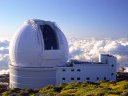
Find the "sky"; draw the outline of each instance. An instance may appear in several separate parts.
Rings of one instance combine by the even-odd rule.
[[[57,23],[57,24],[65,34],[67,38],[77,38],[84,39],[93,38],[102,39],[107,38],[111,39],[128,38],[128,0],[1,0],[0,3],[0,38],[11,38],[12,36],[19,26],[23,24],[23,22],[29,19],[33,18],[37,18],[39,19],[53,21]]]
[[[72,58],[80,60],[88,60],[86,61],[93,60],[98,60],[98,55],[102,53],[104,53],[111,54],[117,57],[118,61],[118,65],[124,66],[128,66],[128,0],[0,0],[0,67],[0,74],[3,73],[1,74],[8,72],[9,52],[9,46],[10,40],[18,28],[20,26],[26,21],[33,18],[38,19],[53,21],[59,26],[69,40],[69,52],[70,58]]]

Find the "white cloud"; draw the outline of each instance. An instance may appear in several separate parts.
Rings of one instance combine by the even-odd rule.
[[[69,46],[70,58],[72,58],[80,60],[94,61],[98,61],[98,57],[100,53],[106,53],[111,54],[117,57],[118,58],[118,62],[122,65],[128,66],[128,40],[126,39],[112,40],[108,39],[100,40],[90,39],[80,40],[76,39],[72,39],[70,40],[69,41]],[[5,73],[9,71],[8,68],[8,64],[9,58],[8,54],[9,40],[0,40],[0,71],[1,69],[0,74],[1,74]]]
[[[3,74],[8,74],[9,73],[9,69],[5,69],[7,70],[4,69],[2,70],[0,70],[0,75]]]
[[[0,70],[4,70],[8,69],[8,64],[9,58],[8,53],[9,53],[8,49],[9,45],[9,40],[0,40]],[[0,75],[1,73],[2,72],[4,71],[0,71]]]
[[[123,65],[128,66],[128,40],[126,39],[112,40],[106,39],[102,40],[88,39],[86,40],[70,40],[69,47],[70,45],[69,53],[70,51],[70,58],[82,60],[94,61],[98,61],[98,58],[99,54],[104,53],[111,54],[117,57],[118,61],[119,64]]]
[[[0,47],[8,48],[9,44],[9,40],[2,40],[4,39],[0,40]]]

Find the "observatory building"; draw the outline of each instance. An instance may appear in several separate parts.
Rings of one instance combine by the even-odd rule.
[[[10,72],[10,88],[41,88],[50,84],[54,85],[62,83],[77,82],[81,82],[88,81],[95,82],[99,80],[109,80],[113,81],[116,80],[116,66],[117,62],[116,57],[106,54],[101,54],[99,58],[99,62],[85,62],[74,60],[69,60],[67,63],[69,51],[67,50],[69,49],[67,41],[63,33],[54,22],[46,21],[35,19],[31,19],[26,22],[18,29],[10,43],[9,51],[9,55],[11,63],[9,64]]]

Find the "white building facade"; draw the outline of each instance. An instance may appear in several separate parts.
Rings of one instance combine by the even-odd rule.
[[[73,60],[67,63],[69,51],[68,44],[68,43],[66,38],[63,33],[54,22],[46,21],[35,19],[31,19],[21,26],[14,36],[10,43],[9,51],[9,55],[11,63],[9,64],[10,72],[10,88],[41,88],[50,84],[54,85],[62,83],[77,82],[81,82],[88,81],[95,82],[101,80],[109,80],[113,81],[116,80],[116,67],[117,61],[115,57],[111,55],[103,54],[100,55],[99,62],[84,62]]]
[[[71,65],[73,66],[63,67],[58,67],[56,71],[56,84],[64,83],[75,82],[82,82],[86,81],[95,82],[103,80],[115,81],[116,79],[116,62],[117,62],[115,57],[111,55],[105,54],[101,54],[100,57],[101,57],[100,60],[102,61],[98,62],[81,62],[79,61],[73,64]],[[104,59],[106,60],[104,63]]]

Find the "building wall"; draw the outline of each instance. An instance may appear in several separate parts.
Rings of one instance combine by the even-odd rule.
[[[116,66],[113,64],[76,64],[72,67],[63,67],[57,68],[56,77],[56,82],[57,84],[64,83],[75,82],[79,82],[88,81],[95,82],[99,80],[108,80],[112,81],[116,80]]]
[[[108,56],[104,58],[104,55],[103,57],[103,61],[101,58],[101,62],[98,63],[94,62],[84,63],[78,64],[73,64],[73,66],[67,67],[47,67],[33,67],[35,68],[29,67],[18,67],[11,65],[9,65],[10,71],[10,88],[32,88],[32,89],[45,87],[46,86],[50,84],[54,85],[62,83],[79,82],[89,81],[94,82],[101,80],[108,80],[112,81],[116,80],[116,58],[112,57],[113,56]],[[104,62],[108,61],[107,62],[107,63]]]
[[[41,88],[50,84],[55,85],[56,83],[56,72],[55,68],[31,68],[15,67],[10,65],[10,88]]]

